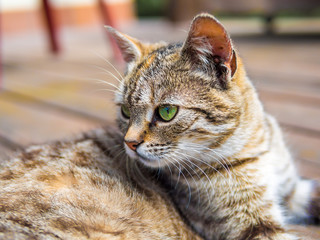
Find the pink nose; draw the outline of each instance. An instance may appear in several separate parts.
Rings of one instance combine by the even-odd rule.
[[[136,151],[136,150],[138,146],[141,142],[140,143],[136,141],[125,141],[125,142],[130,149],[134,151]]]

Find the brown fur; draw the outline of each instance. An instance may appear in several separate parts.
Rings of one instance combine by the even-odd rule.
[[[129,239],[200,239],[191,232],[164,195],[157,193],[151,189],[152,181],[141,185],[131,180],[127,173],[135,174],[134,170],[135,166],[127,160],[128,167],[132,168],[127,172],[125,159],[121,145],[122,137],[110,128],[108,130],[98,129],[72,140],[39,146],[32,146],[3,165],[0,171],[0,239],[6,240],[31,239]]]

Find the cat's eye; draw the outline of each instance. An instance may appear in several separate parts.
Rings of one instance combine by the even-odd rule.
[[[130,112],[129,108],[125,105],[123,105],[125,104],[121,105],[121,111],[122,115],[126,118],[130,118]]]
[[[161,106],[157,109],[159,117],[164,121],[171,121],[175,116],[177,114],[178,108],[177,106],[169,105],[163,105],[165,106]]]

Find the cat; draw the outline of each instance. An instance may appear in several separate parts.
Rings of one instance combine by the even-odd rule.
[[[124,79],[121,83],[115,97],[119,115],[119,127],[124,135],[124,145],[128,156],[153,170],[160,171],[159,182],[166,188],[179,211],[189,223],[204,239],[235,240],[258,239],[288,240],[300,239],[286,230],[286,222],[288,218],[320,218],[320,187],[316,182],[300,178],[289,152],[284,143],[281,131],[276,120],[265,112],[256,92],[246,73],[240,57],[223,25],[211,15],[205,13],[196,16],[192,22],[186,40],[182,43],[169,44],[162,42],[154,44],[144,43],[109,27],[108,31],[113,35],[128,65]]]
[[[0,169],[0,239],[5,240],[39,239],[77,239],[116,240],[120,239],[135,240],[171,239],[200,240],[201,238],[191,231],[181,218],[167,197],[159,190],[155,191],[156,187],[149,181],[144,184],[135,183],[130,175],[141,173],[133,170],[137,167],[124,154],[123,137],[118,130],[114,130],[109,126],[85,133],[70,140],[61,141],[43,145],[29,147],[9,160],[2,163]],[[143,173],[146,178],[147,173]]]

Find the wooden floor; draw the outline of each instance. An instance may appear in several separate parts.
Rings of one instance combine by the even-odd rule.
[[[112,91],[113,87],[104,84],[98,83],[99,79],[115,84],[118,82],[111,74],[117,75],[112,67],[103,58],[111,60],[111,50],[105,38],[102,28],[93,27],[86,29],[66,29],[62,32],[64,51],[60,57],[52,57],[46,53],[46,39],[38,33],[4,37],[3,48],[3,81],[0,93],[0,158],[4,158],[15,150],[32,143],[39,143],[63,138],[114,120],[115,114],[112,101],[113,97]],[[249,75],[256,86],[267,111],[276,116],[283,128],[287,142],[290,147],[299,167],[301,175],[305,177],[320,179],[320,36],[301,36],[297,35],[268,37],[260,35],[250,36],[235,34],[234,42],[244,60]],[[162,22],[140,23],[123,29],[137,38],[154,41],[162,39],[167,41],[182,40],[185,36],[185,27],[174,27]],[[316,239],[320,239],[320,228],[310,227],[300,230]],[[238,33],[242,31],[241,27],[234,32]],[[109,75],[105,70],[112,71]]]

